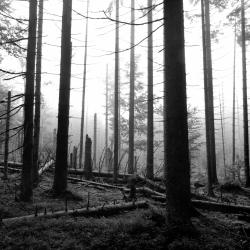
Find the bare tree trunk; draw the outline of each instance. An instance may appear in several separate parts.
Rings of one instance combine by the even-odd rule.
[[[135,28],[134,23],[135,19],[134,6],[135,8],[134,0],[131,0],[131,42],[130,47],[131,45],[130,56],[130,89],[129,110],[129,146],[128,167],[128,173],[133,175],[134,171],[134,103],[135,73],[135,50],[134,52]]]
[[[79,168],[83,168],[82,167],[83,158],[82,160],[83,153],[83,144],[84,128],[84,124],[85,106],[85,98],[86,80],[87,63],[87,59],[88,35],[88,24],[89,6],[89,0],[87,2],[87,13],[85,37],[85,47],[84,66],[83,81],[82,100],[82,111],[81,116],[80,135],[80,143],[79,162]]]
[[[27,51],[26,82],[25,92],[24,113],[24,130],[23,153],[23,164],[21,182],[21,190],[20,199],[24,201],[29,201],[32,196],[32,179],[33,157],[33,116],[34,106],[33,108],[34,102],[34,77],[35,67],[36,45],[36,37],[37,15],[37,0],[29,1],[29,16],[28,47]]]
[[[246,183],[245,181],[245,186],[248,187],[250,186],[249,165],[249,141],[248,120],[248,111],[247,90],[247,80],[246,59],[246,46],[245,41],[246,37],[245,32],[245,5],[244,0],[241,0],[241,18],[242,38],[242,63],[243,83],[243,112],[244,132],[244,153],[245,173],[245,177]]]
[[[96,164],[97,156],[97,115],[95,112],[94,117],[94,136],[93,151],[93,168],[96,169],[97,167],[97,162]]]
[[[208,118],[207,116],[209,127],[209,134],[210,146],[211,176],[211,180],[212,184],[217,184],[218,182],[216,168],[216,160],[215,139],[214,118],[214,111],[213,90],[213,85],[212,64],[211,46],[210,25],[210,11],[209,0],[204,0],[205,27],[206,47],[205,46],[207,53],[206,52],[207,70],[207,91],[208,99],[207,97],[208,105]]]
[[[114,182],[116,182],[118,177],[119,159],[119,153],[118,155],[119,147],[119,0],[116,0],[116,29],[115,40],[116,38],[115,47],[115,80],[114,97],[115,95],[114,106],[115,111],[114,114],[114,163],[113,161],[114,167],[113,166],[114,171]]]
[[[57,140],[56,157],[55,169],[54,182],[53,187],[55,194],[61,194],[65,192],[67,188],[67,178],[68,156],[68,138],[69,116],[70,92],[71,63],[71,50],[72,46],[71,41],[71,29],[72,7],[72,0],[63,0],[63,12],[62,27],[61,50],[61,63],[60,82],[59,99],[58,122]]]
[[[164,151],[164,156],[166,172],[166,188],[167,210],[167,222],[171,225],[181,225],[190,223],[191,204],[190,199],[190,168],[188,142],[187,104],[186,101],[186,81],[185,58],[184,33],[183,0],[176,0],[174,1],[164,1],[164,40],[165,54],[164,58],[165,62],[165,75],[164,112],[164,138],[166,147]]]
[[[8,165],[9,147],[9,134],[10,116],[11,98],[11,91],[8,91],[7,107],[6,112],[6,125],[5,130],[6,128],[5,135],[5,144],[4,161],[4,179],[8,179]]]
[[[205,118],[206,126],[206,140],[207,160],[207,172],[208,182],[207,189],[208,195],[213,196],[214,196],[213,190],[212,187],[212,183],[211,164],[211,152],[210,147],[211,149],[210,143],[209,122],[209,117],[208,98],[208,92],[207,87],[208,83],[207,78],[207,58],[206,41],[206,37],[205,32],[206,34],[205,25],[205,21],[204,4],[204,0],[201,0],[202,24],[202,36],[203,46],[203,50],[204,78],[204,88],[205,108],[205,114],[206,120]]]
[[[107,64],[106,75],[106,95],[105,93],[106,97],[106,106],[105,123],[105,165],[107,170],[109,169],[109,165],[108,152],[108,94],[109,96],[108,89],[108,66]]]
[[[42,47],[43,25],[43,1],[45,0],[39,0],[39,7],[38,26],[38,30],[37,47],[37,51],[36,72],[36,77],[35,98],[35,108],[34,129],[34,143],[33,164],[33,185],[37,187],[39,177],[38,173],[39,165],[39,145],[40,139],[39,141],[40,135],[40,117],[41,95],[41,78],[42,56]]]
[[[154,126],[153,105],[153,32],[152,34],[153,29],[153,25],[152,20],[153,22],[152,13],[153,11],[152,0],[148,0],[148,108],[147,129],[147,178],[152,179],[154,178]]]
[[[222,103],[223,97],[222,95],[222,99],[221,101],[221,97],[219,94],[219,99],[220,115],[221,131],[222,138],[222,142],[223,156],[224,172],[224,178],[226,178],[226,165],[225,150],[225,146],[224,131],[224,114],[223,110],[225,109],[222,109]]]
[[[233,109],[232,120],[233,118],[232,127],[232,166],[234,166],[235,162],[235,91],[236,73],[236,19],[235,21],[234,39],[234,51],[233,68]]]

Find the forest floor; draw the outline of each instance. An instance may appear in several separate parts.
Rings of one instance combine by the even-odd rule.
[[[131,211],[124,211],[112,216],[93,218],[76,217],[64,216],[56,219],[36,218],[19,222],[14,222],[6,224],[2,224],[0,228],[0,249],[98,249],[157,249],[193,249],[250,249],[250,223],[245,221],[240,221],[238,215],[226,214],[224,213],[199,210],[202,215],[198,217],[192,218],[193,229],[170,230],[166,227],[165,220],[165,209],[164,204],[156,202],[149,198],[138,195],[138,200],[146,200],[151,205],[146,209],[138,209]],[[54,210],[53,211],[65,210],[65,197],[59,198],[52,197],[51,189],[54,176],[50,173],[44,173],[38,187],[34,190],[33,201],[26,203],[15,200],[15,186],[19,185],[20,174],[11,174],[8,182],[0,181],[0,212],[1,218],[8,218],[31,214],[35,214],[35,209],[39,212]],[[70,209],[86,208],[89,196],[90,207],[94,207],[106,204],[110,204],[124,202],[122,192],[118,190],[92,186],[88,184],[73,183],[69,182],[68,188],[70,192],[67,197],[67,208]],[[222,195],[217,189],[215,199],[220,202],[221,196],[238,205],[250,205],[250,194],[238,190],[228,191],[224,190]],[[204,192],[201,188],[200,193]]]

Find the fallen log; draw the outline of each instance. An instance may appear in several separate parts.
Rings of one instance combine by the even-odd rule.
[[[92,185],[99,186],[107,188],[116,189],[122,190],[125,188],[120,186],[107,184],[103,183],[100,183],[92,181],[87,180],[83,180],[71,177],[68,177],[68,180],[75,181],[77,182],[90,184]]]
[[[51,160],[45,164],[42,168],[40,168],[38,172],[39,176],[40,176],[52,166],[53,166],[54,162],[54,160]]]
[[[18,169],[22,168],[22,166],[23,164],[19,162],[9,161],[8,162],[8,166],[14,168],[20,168]],[[0,161],[0,166],[4,166],[4,161]]]
[[[8,171],[13,172],[21,172],[22,170],[23,169],[19,168],[8,167]],[[4,167],[2,166],[0,166],[0,170],[4,170]]]
[[[214,202],[201,200],[192,200],[191,202],[195,208],[203,209],[213,211],[219,211],[219,212],[232,214],[245,213],[250,214],[250,206],[243,206],[230,204]],[[163,196],[151,196],[154,200],[164,202],[166,201],[166,198]]]
[[[94,177],[100,177],[109,178],[113,178],[113,173],[105,172],[101,172],[93,171],[92,173]],[[69,168],[68,171],[69,174],[81,175],[85,175],[85,171],[80,169],[77,169]],[[123,179],[127,180],[131,177],[135,175],[132,174],[120,174],[119,173],[118,178],[125,180]],[[154,180],[157,181],[162,181],[162,178],[158,177],[155,177]],[[143,178],[142,176],[141,178]]]
[[[35,214],[18,217],[17,217],[2,219],[2,223],[4,224],[21,222],[27,220],[39,218],[43,218],[47,219],[52,218],[57,218],[63,216],[70,216],[74,217],[81,216],[85,217],[102,216],[106,216],[118,213],[122,211],[133,210],[133,209],[142,208],[147,208],[149,204],[145,201],[137,201],[139,202],[134,202],[122,203],[114,205],[104,205],[96,207],[89,208],[85,208],[73,210],[63,211],[57,211],[53,213],[46,210],[46,214],[42,213]]]
[[[137,179],[143,182],[148,185],[149,188],[153,189],[153,190],[158,192],[165,193],[166,191],[165,187],[149,179],[142,177],[138,175],[137,174]]]
[[[93,171],[92,174],[95,178],[96,177],[113,178],[113,174],[111,173],[105,172],[101,172]],[[81,175],[85,175],[86,174],[84,170],[76,169],[69,168],[68,171],[69,174]],[[120,174],[119,173],[118,178],[124,179],[127,179],[133,175],[130,174]]]
[[[153,190],[147,187],[138,187],[140,188],[136,188],[136,193],[141,193],[146,196],[153,196],[151,195],[158,196],[162,196],[163,198],[164,194],[162,193],[160,193]],[[124,190],[124,192],[130,192],[130,189],[126,188],[122,190]]]

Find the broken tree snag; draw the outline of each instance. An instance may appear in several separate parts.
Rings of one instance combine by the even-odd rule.
[[[4,224],[21,222],[26,220],[41,218],[58,218],[62,216],[70,216],[74,217],[81,216],[87,217],[98,216],[106,216],[116,214],[122,211],[132,210],[134,209],[143,208],[147,208],[149,204],[145,201],[137,201],[139,202],[134,202],[122,203],[114,205],[103,205],[96,207],[89,208],[85,208],[73,210],[69,210],[66,212],[65,210],[54,212],[53,213],[48,211],[46,211],[46,215],[44,212],[40,213],[35,213],[35,214],[18,217],[3,219],[2,222]]]
[[[93,175],[92,174],[92,164],[91,149],[92,143],[91,138],[86,135],[85,148],[85,160],[84,165],[85,177],[87,180],[92,179]]]

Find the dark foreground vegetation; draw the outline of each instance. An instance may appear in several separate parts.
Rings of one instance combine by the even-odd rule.
[[[0,211],[3,221],[0,231],[0,249],[179,249],[250,249],[250,225],[247,214],[243,221],[239,219],[244,215],[213,212],[199,209],[200,215],[191,219],[193,227],[185,227],[167,228],[165,221],[165,205],[141,194],[137,194],[137,201],[144,200],[148,201],[149,208],[118,212],[104,217],[100,212],[99,216],[86,218],[81,216],[64,216],[57,218],[36,218],[15,222],[4,223],[4,218],[9,218],[32,214],[39,213],[47,213],[65,210],[65,202],[67,198],[67,209],[77,209],[86,207],[88,202],[90,207],[94,207],[116,203],[125,203],[123,193],[119,190],[95,186],[89,184],[69,183],[69,190],[65,196],[55,198],[51,190],[54,175],[45,172],[39,185],[34,191],[33,201],[28,203],[15,201],[15,187],[19,174],[13,173],[7,182],[1,182],[0,187],[1,196]],[[212,199],[218,203],[228,199],[228,204],[249,205],[249,194],[238,187],[230,188],[226,187],[222,192],[222,201],[220,189],[215,189],[216,198]],[[205,198],[202,187],[199,193],[196,189],[196,194]]]

